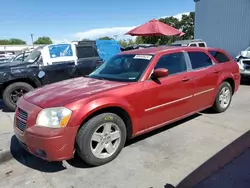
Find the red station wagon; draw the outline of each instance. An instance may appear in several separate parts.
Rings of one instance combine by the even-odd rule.
[[[16,110],[14,127],[15,133],[22,146],[32,154],[48,161],[61,161],[73,158],[75,150],[86,163],[95,166],[105,164],[116,158],[124,146],[126,140],[153,130],[196,113],[205,109],[210,108],[219,113],[224,112],[229,107],[233,94],[239,89],[240,77],[239,67],[225,51],[211,48],[181,47],[158,47],[127,51],[114,56],[102,65],[87,77],[72,79],[45,86],[28,93],[19,99]]]

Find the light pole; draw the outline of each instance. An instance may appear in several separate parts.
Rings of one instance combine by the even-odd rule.
[[[34,34],[30,34],[32,43],[33,48],[34,50],[34,45],[33,38]]]

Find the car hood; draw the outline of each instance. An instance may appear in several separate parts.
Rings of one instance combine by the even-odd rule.
[[[104,80],[100,80],[89,78],[81,77],[79,78],[66,80],[52,84],[39,88],[24,95],[24,99],[34,104],[43,108],[48,108],[52,107],[63,106],[72,102],[95,95],[108,90],[123,86],[128,85],[128,83],[120,82],[116,82]]]

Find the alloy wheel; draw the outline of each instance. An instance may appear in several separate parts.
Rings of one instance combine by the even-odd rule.
[[[91,138],[90,146],[92,154],[96,157],[102,159],[108,158],[109,157],[113,155],[117,150],[120,144],[121,140],[121,131],[119,127],[114,123],[109,122],[99,126],[94,132]]]

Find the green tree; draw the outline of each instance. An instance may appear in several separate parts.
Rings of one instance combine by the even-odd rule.
[[[0,40],[0,45],[25,45],[26,43],[26,42],[20,39],[16,38],[12,38],[8,40],[6,39]]]
[[[137,44],[135,43],[137,42],[131,39],[129,39],[127,40],[124,39],[122,40],[117,41],[119,42],[120,46],[125,47],[129,46]]]
[[[106,36],[104,37],[100,37],[99,40],[115,40],[113,38]]]
[[[9,41],[9,40],[4,39],[0,39],[0,45],[7,45]]]
[[[53,43],[51,39],[49,38],[51,37],[47,37],[43,36],[45,37],[40,37],[33,43],[36,44],[52,44]]]
[[[11,38],[10,40],[9,38],[8,44],[13,45],[25,45],[26,43],[26,42],[20,39],[15,38]]]
[[[149,36],[137,37],[136,39],[136,43],[146,43],[162,45],[167,45],[172,43],[176,40],[194,39],[194,24],[195,12],[192,12],[188,15],[182,15],[182,19],[180,20],[179,20],[176,18],[172,17],[168,17],[159,19],[159,21],[169,25],[184,32],[185,34],[185,35],[181,37],[177,36]]]
[[[194,29],[195,13],[193,12],[191,12],[190,15],[182,15],[182,18],[180,22],[180,26],[179,28],[186,34],[183,37],[183,39],[193,39],[194,37]]]

